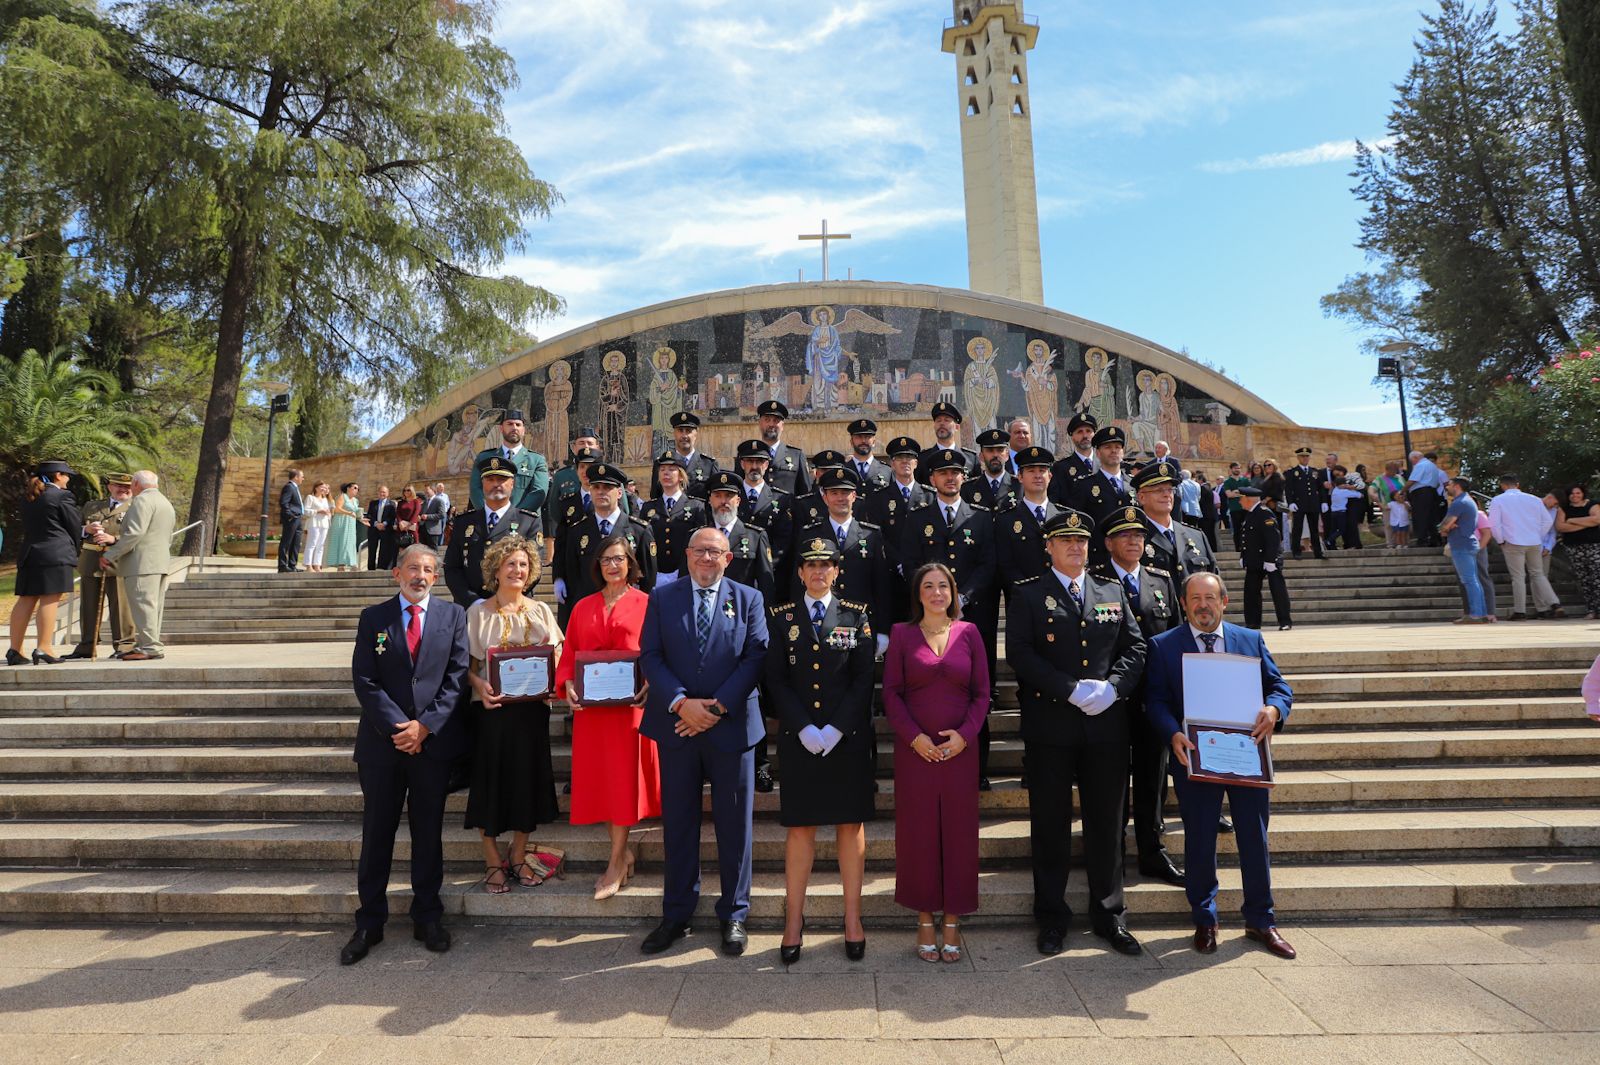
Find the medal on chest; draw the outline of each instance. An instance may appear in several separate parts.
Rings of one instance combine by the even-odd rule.
[[[855,649],[858,645],[858,634],[855,628],[834,628],[828,635],[826,641],[829,647],[838,650],[848,650]]]

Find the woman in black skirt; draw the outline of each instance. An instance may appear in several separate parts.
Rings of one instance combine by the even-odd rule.
[[[840,570],[841,550],[832,538],[820,537],[801,543],[797,556],[804,593],[799,600],[769,610],[770,650],[766,660],[766,687],[782,729],[777,745],[781,767],[780,820],[787,829],[785,860],[786,891],[785,928],[779,955],[786,964],[797,961],[801,952],[806,890],[814,858],[817,826],[835,825],[844,910],[846,956],[853,961],[864,957],[866,942],[860,916],[865,859],[864,822],[875,816],[872,705],[875,676],[875,639],[866,604],[838,599],[831,590]]]
[[[530,701],[503,702],[493,687],[487,661],[490,651],[498,647],[550,646],[553,653],[551,676],[564,639],[551,608],[522,594],[539,576],[538,553],[533,545],[513,533],[494,542],[485,552],[482,565],[485,587],[492,594],[468,608],[467,626],[471,661],[470,676],[477,722],[476,743],[465,827],[481,829],[486,870],[485,889],[490,895],[507,893],[513,880],[524,886],[536,886],[559,871],[563,854],[555,850],[528,851],[529,834],[541,824],[555,821],[559,816],[551,757],[548,697]],[[513,835],[508,853],[502,857],[496,837],[508,831]]]
[[[53,653],[53,637],[60,598],[71,591],[84,527],[77,502],[65,487],[75,472],[64,462],[51,460],[41,463],[26,489],[20,516],[24,541],[19,553],[16,586],[17,601],[10,615],[10,646],[5,657],[8,665],[28,664],[30,660],[20,652],[30,618],[35,622],[37,646],[31,660],[34,664],[62,662]]]

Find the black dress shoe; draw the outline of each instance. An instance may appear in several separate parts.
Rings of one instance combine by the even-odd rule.
[[[853,941],[846,939],[844,942],[846,958],[853,962],[862,960],[866,952],[866,938],[857,941]]]
[[[75,648],[73,651],[63,656],[61,656],[63,660],[84,660],[89,659],[93,656],[90,650],[83,648]]]
[[[990,780],[987,776],[981,776],[979,780],[978,787],[980,791],[992,791],[992,784]]]
[[[686,937],[692,932],[688,922],[677,922],[663,919],[652,932],[647,935],[641,944],[641,952],[647,954],[658,954],[666,949],[679,939]]]
[[[1216,952],[1217,946],[1217,925],[1196,927],[1193,939],[1193,948],[1198,952],[1204,954],[1211,954]]]
[[[1065,929],[1047,928],[1040,931],[1037,938],[1037,946],[1040,953],[1044,955],[1058,955],[1064,950]]]
[[[423,942],[426,949],[431,952],[443,953],[448,951],[451,946],[451,936],[447,929],[439,922],[430,922],[414,925],[413,939]]]
[[[341,965],[353,965],[362,960],[371,948],[382,942],[384,937],[381,929],[363,930],[359,928],[341,950],[339,958]]]
[[[1125,955],[1135,956],[1141,954],[1141,947],[1137,941],[1121,923],[1095,927],[1095,934],[1109,943],[1115,950]]]
[[[774,789],[774,781],[769,766],[760,766],[755,773],[755,790],[760,793],[771,793]]]
[[[1234,831],[1234,825],[1228,817],[1224,816],[1219,816],[1218,825],[1218,832],[1222,834],[1232,834]]]
[[[722,947],[723,953],[730,956],[738,956],[743,954],[748,943],[748,938],[743,921],[735,920],[721,922]]]
[[[1140,862],[1139,869],[1141,875],[1153,878],[1177,887],[1182,887],[1186,884],[1183,872],[1176,867],[1167,853],[1161,853],[1151,860]]]
[[[792,945],[786,944],[780,944],[780,959],[783,964],[788,965],[795,964],[799,959],[801,955],[803,945],[803,941]]]
[[[6,662],[7,666],[27,665],[31,664],[30,660],[25,656],[12,649],[8,649],[6,653]]]

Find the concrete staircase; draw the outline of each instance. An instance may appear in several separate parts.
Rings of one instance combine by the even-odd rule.
[[[0,917],[13,920],[62,919],[344,921],[353,909],[361,800],[349,754],[357,717],[345,650],[359,609],[393,589],[385,575],[208,576],[185,582],[188,637],[214,645],[254,639],[258,645],[177,649],[163,662],[130,665],[106,662],[0,670]],[[1272,830],[1275,890],[1281,911],[1296,918],[1591,909],[1600,896],[1600,732],[1584,719],[1577,688],[1600,643],[1598,627],[1576,622],[1504,627],[1510,649],[1482,636],[1470,647],[1448,626],[1326,630],[1335,640],[1296,632],[1277,656],[1297,694],[1291,729],[1273,743],[1280,774]],[[498,897],[481,894],[477,839],[458,826],[465,796],[451,800],[446,901],[450,913],[478,920],[570,921],[590,927],[659,913],[660,832],[653,822],[636,832],[640,873],[618,898],[598,904],[589,897],[607,852],[598,828],[551,825],[536,838],[568,852],[569,878]],[[1025,793],[1016,782],[1021,753],[1012,677],[1001,662],[1002,699],[994,717],[996,790],[982,795],[983,917],[1027,919],[1031,903]],[[1414,570],[1427,556],[1370,553],[1291,566],[1297,613],[1320,591],[1347,622],[1366,608],[1362,592],[1395,588],[1383,613],[1402,613],[1431,575]],[[868,914],[875,920],[904,921],[893,899],[893,752],[881,722],[880,819],[869,826]],[[769,922],[781,916],[783,835],[775,795],[757,796],[755,920]],[[1185,920],[1183,892],[1141,879],[1129,868],[1132,923]],[[811,914],[833,916],[841,908],[830,840],[822,837]],[[298,605],[281,629],[228,628],[219,613],[278,609],[283,591]],[[566,717],[553,719],[556,770],[564,776],[570,763]],[[1225,869],[1223,908],[1239,904],[1236,872]],[[1183,834],[1173,811],[1167,843],[1181,857]],[[396,868],[394,893],[406,894],[404,866]],[[708,827],[702,850],[714,854]]]

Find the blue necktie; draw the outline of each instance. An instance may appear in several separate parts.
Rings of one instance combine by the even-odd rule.
[[[589,514],[593,512],[592,496],[586,493],[583,498],[583,506],[585,514]]]
[[[902,496],[904,501],[909,502],[911,491],[910,487],[902,485],[901,490]]]
[[[841,526],[836,526],[836,534],[839,547],[842,551],[846,544],[847,535],[845,529]]]
[[[1137,604],[1139,597],[1139,591],[1138,586],[1131,574],[1126,574],[1121,578],[1124,587],[1129,597],[1130,603]]]
[[[758,505],[759,495],[759,490],[751,489],[748,494],[749,502],[752,509]]]
[[[1041,527],[1046,522],[1045,509],[1042,505],[1034,508],[1036,518]]]
[[[494,529],[499,519],[499,514],[491,510],[488,514],[487,522],[487,526],[490,531]]]
[[[1068,581],[1068,587],[1069,595],[1076,606],[1081,609],[1083,605],[1083,599],[1076,581]]]
[[[1176,544],[1175,531],[1170,528],[1163,531],[1169,543],[1169,545],[1176,555]]]
[[[667,497],[665,500],[665,507],[667,515],[671,516],[675,503],[675,499],[671,497]]]
[[[955,507],[951,505],[945,505],[945,514],[947,526],[953,528],[955,521]]]
[[[1213,653],[1215,650],[1215,645],[1219,637],[1217,633],[1201,633],[1201,638],[1205,645],[1205,653]]]
[[[712,612],[712,589],[697,589],[698,601],[696,627],[698,650],[703,656],[708,642],[711,628]]]
[[[821,638],[820,631],[824,616],[824,604],[819,601],[814,603],[813,607],[811,620],[815,637],[819,642]]]
[[[603,518],[598,521],[599,530],[602,537],[608,536],[611,529],[611,522]]]
[[[1116,492],[1120,493],[1122,490],[1120,479],[1116,477],[1111,477],[1110,480],[1113,487]]]

